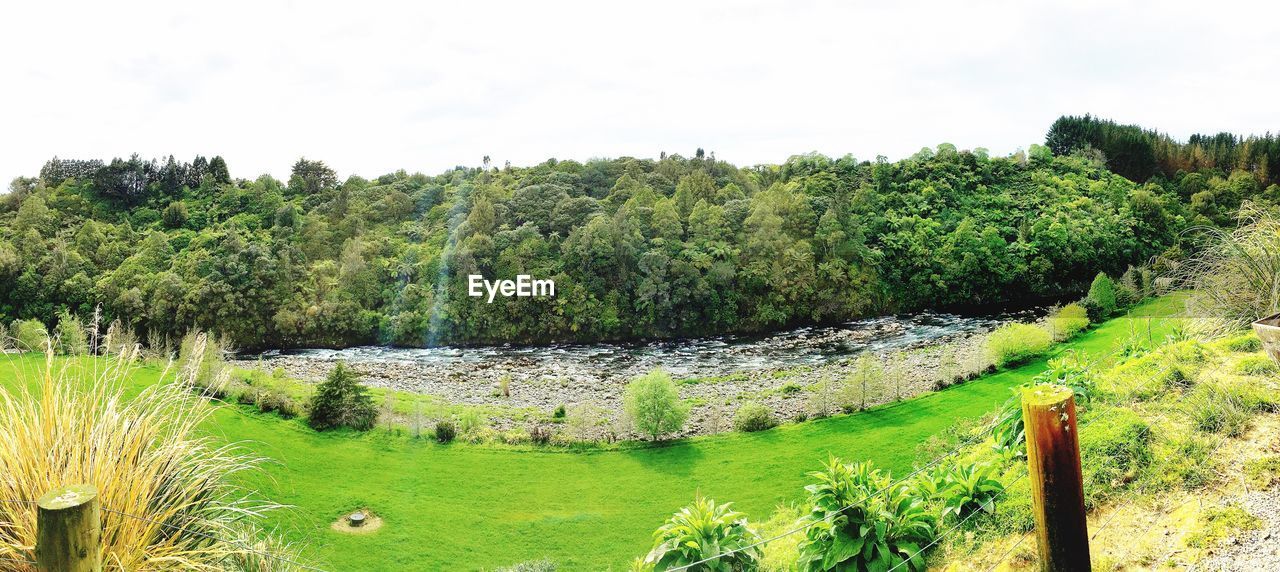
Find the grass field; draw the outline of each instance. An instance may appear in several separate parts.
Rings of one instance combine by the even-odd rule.
[[[870,460],[897,473],[911,467],[918,444],[960,419],[981,416],[1009,397],[1009,387],[1028,380],[1045,368],[1045,358],[921,397],[856,414],[791,425],[755,434],[728,434],[683,440],[660,446],[603,451],[526,450],[461,444],[443,445],[373,431],[367,434],[315,433],[301,423],[232,407],[222,408],[214,417],[211,432],[269,459],[264,471],[242,482],[268,498],[295,508],[273,514],[271,523],[290,539],[306,544],[310,556],[328,570],[403,570],[488,569],[544,556],[558,562],[562,570],[623,570],[630,559],[647,551],[652,530],[699,491],[721,502],[732,501],[753,520],[766,518],[777,504],[799,500],[808,473],[832,454],[848,460]],[[1134,334],[1162,338],[1173,325],[1165,318],[1180,308],[1177,297],[1165,297],[1145,304],[1056,348],[1055,354],[1071,349],[1102,359]],[[330,531],[330,522],[357,507],[367,507],[383,518],[386,526],[373,534],[354,536]],[[11,366],[0,366],[0,383],[13,381],[16,369],[33,367],[34,357],[8,357]],[[136,376],[139,386],[154,382],[159,372],[149,367]]]

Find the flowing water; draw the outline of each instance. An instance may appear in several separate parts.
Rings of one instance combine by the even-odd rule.
[[[364,346],[341,349],[303,349],[261,354],[267,360],[279,359],[292,365],[309,362],[324,363],[342,360],[375,372],[380,365],[395,370],[410,366],[415,370],[455,376],[496,367],[526,376],[567,375],[588,369],[596,376],[628,375],[661,367],[677,376],[715,376],[753,370],[785,369],[800,366],[819,366],[869,350],[879,352],[923,346],[992,329],[1003,322],[1031,320],[1044,313],[1038,309],[993,314],[967,315],[928,312],[861,319],[830,327],[803,327],[760,336],[732,335],[643,342],[547,345],[537,346],[506,345],[455,347],[411,348]]]

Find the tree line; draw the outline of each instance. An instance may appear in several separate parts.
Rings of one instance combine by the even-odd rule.
[[[241,348],[336,346],[372,343],[408,345],[612,340],[762,331],[799,324],[837,322],[861,316],[964,304],[997,304],[1082,293],[1099,270],[1116,275],[1178,245],[1178,233],[1192,224],[1227,224],[1244,198],[1265,201],[1280,195],[1249,172],[1204,170],[1138,183],[1112,172],[1096,149],[1038,147],[1003,158],[942,144],[896,162],[799,154],[780,164],[739,167],[708,155],[556,161],[525,167],[459,167],[434,176],[400,171],[371,179],[339,176],[321,161],[300,159],[288,179],[232,179],[223,159],[82,161],[53,159],[35,177],[16,179],[0,204],[0,320],[37,318],[53,326],[60,314],[88,316],[95,308],[156,339],[176,339],[193,327],[219,333]],[[485,300],[467,297],[468,274],[504,279],[524,274],[556,280],[557,297]]]

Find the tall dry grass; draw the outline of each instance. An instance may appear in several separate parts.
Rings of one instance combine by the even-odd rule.
[[[274,556],[297,560],[291,549],[263,534],[256,524],[263,512],[277,506],[254,499],[229,481],[234,474],[254,470],[258,462],[232,445],[218,445],[198,429],[214,409],[190,389],[200,371],[198,363],[164,370],[160,381],[135,398],[125,397],[126,382],[139,366],[139,349],[109,335],[99,347],[121,347],[122,353],[93,358],[56,358],[48,351],[41,367],[18,373],[19,390],[0,390],[0,501],[33,501],[52,488],[73,483],[90,483],[99,489],[103,523],[102,561],[109,570],[288,570],[295,566]],[[35,504],[0,502],[0,558],[30,559],[36,536]],[[29,570],[22,564],[0,559],[0,570]],[[203,353],[206,340],[201,335],[192,341],[196,355]]]
[[[1199,243],[1194,255],[1178,267],[1176,276],[1179,286],[1192,290],[1187,302],[1190,327],[1199,334],[1213,336],[1231,333],[1248,326],[1250,322],[1280,311],[1280,218],[1275,211],[1247,202],[1240,208],[1237,228],[1229,231],[1213,228],[1200,229]]]

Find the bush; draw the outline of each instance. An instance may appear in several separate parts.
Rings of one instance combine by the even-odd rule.
[[[1004,367],[1018,364],[1047,352],[1052,343],[1050,334],[1042,328],[1031,324],[1015,323],[1008,323],[991,332],[986,339],[986,349],[991,359],[997,367]]]
[[[185,226],[189,217],[188,209],[184,203],[175,201],[169,204],[162,213],[161,219],[165,227],[171,229],[176,229]]]
[[[282,417],[289,419],[293,418],[299,415],[300,411],[300,407],[294,399],[285,393],[277,390],[266,390],[257,392],[256,399],[256,405],[258,409],[264,413],[276,412]]]
[[[1047,319],[1055,341],[1063,341],[1071,338],[1088,327],[1090,322],[1086,308],[1078,303],[1072,303],[1057,309]]]
[[[996,466],[988,464],[956,464],[944,472],[937,494],[942,501],[943,508],[941,514],[944,519],[951,515],[960,520],[966,518],[972,513],[979,510],[989,513],[993,513],[996,498],[1005,491],[1004,484],[997,480],[998,471]]]
[[[806,536],[801,542],[799,564],[803,570],[884,570],[896,568],[910,572],[921,571],[926,568],[924,549],[937,537],[939,524],[918,491],[905,483],[896,483],[866,462],[855,465],[844,464],[833,457],[821,471],[809,473],[816,482],[806,487],[810,512],[803,517],[799,524],[806,527]]]
[[[539,445],[545,445],[549,443],[553,436],[551,427],[540,424],[534,424],[529,427],[528,434],[530,442]]]
[[[64,355],[80,356],[88,353],[88,341],[84,326],[79,318],[63,310],[59,315],[59,319],[56,327],[57,351]]]
[[[359,383],[354,373],[349,370],[343,362],[338,362],[325,381],[318,385],[312,398],[308,422],[315,430],[326,430],[345,426],[358,430],[369,430],[376,424],[377,411],[371,397],[364,386]]]
[[[457,437],[457,428],[452,420],[445,419],[437,422],[435,429],[435,437],[437,441],[442,444],[446,444],[451,442]]]
[[[1089,316],[1091,321],[1099,322],[1108,318],[1116,312],[1117,306],[1116,288],[1112,280],[1105,273],[1099,272],[1091,284],[1087,297],[1095,305],[1098,316]]]
[[[687,418],[689,407],[680,400],[676,386],[668,374],[659,369],[635,379],[628,384],[624,394],[624,409],[636,429],[643,434],[655,440],[663,436],[681,430]]]
[[[730,502],[718,506],[714,501],[699,495],[692,505],[682,508],[654,533],[654,547],[640,562],[640,566],[663,570],[685,566],[705,560],[692,570],[756,570],[762,555],[761,548],[756,545],[762,538],[749,526],[745,515],[732,510]]]
[[[735,430],[742,432],[752,432],[766,430],[777,425],[776,419],[771,409],[761,403],[750,402],[741,405],[734,415],[733,422]]]
[[[10,334],[18,350],[28,352],[44,352],[49,339],[49,334],[44,324],[37,320],[16,320],[12,323]]]

